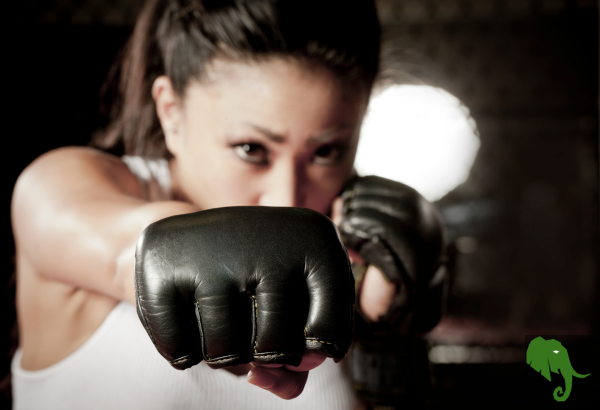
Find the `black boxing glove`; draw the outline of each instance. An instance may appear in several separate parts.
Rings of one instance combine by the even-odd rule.
[[[158,351],[176,369],[186,369],[204,360],[214,369],[246,363],[299,365],[306,350],[323,352],[338,362],[347,355],[352,339],[354,306],[354,282],[347,254],[336,227],[330,219],[314,210],[299,208],[249,207],[227,207],[165,218],[148,226],[137,242],[135,282],[138,315]]]
[[[384,406],[388,408],[426,408],[432,393],[432,375],[428,358],[427,341],[417,336],[433,328],[440,320],[444,304],[447,274],[442,262],[444,247],[443,228],[440,216],[435,207],[413,189],[401,183],[374,176],[353,178],[342,193],[343,202],[342,217],[340,228],[347,246],[353,249],[364,259],[366,264],[376,266],[387,280],[395,284],[397,293],[387,313],[379,317],[379,321],[373,323],[357,305],[353,358],[353,370],[354,386],[359,397],[371,407]],[[367,267],[354,264],[355,278],[358,290]]]
[[[413,189],[401,183],[375,176],[355,177],[346,187],[342,195],[343,201],[342,219],[339,227],[342,233],[346,246],[353,249],[370,265],[376,266],[388,280],[396,285],[397,293],[387,314],[381,317],[379,322],[371,323],[371,330],[377,332],[399,332],[403,334],[421,333],[430,330],[439,322],[442,313],[443,301],[443,285],[446,273],[442,263],[444,248],[443,224],[437,209]],[[359,273],[357,278],[357,286],[361,278]],[[362,318],[370,322],[362,313]],[[359,305],[356,312],[361,313]]]

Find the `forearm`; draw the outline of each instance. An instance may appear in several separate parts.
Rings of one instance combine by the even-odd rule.
[[[135,245],[142,232],[149,224],[169,216],[197,211],[191,204],[176,201],[148,203],[141,201],[124,204],[117,201],[108,204],[100,201],[88,207],[82,206],[75,211],[68,209],[60,213],[54,213],[54,220],[42,225],[53,233],[51,238],[42,232],[31,232],[29,237],[17,236],[17,246],[23,246],[36,266],[36,271],[47,278],[69,284],[81,288],[94,290],[117,299],[135,303],[133,283]]]

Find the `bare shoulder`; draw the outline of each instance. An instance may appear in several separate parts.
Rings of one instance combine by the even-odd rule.
[[[62,147],[43,154],[26,167],[19,177],[15,189],[15,196],[25,190],[46,187],[51,189],[68,190],[78,190],[86,187],[103,190],[104,189],[115,190],[135,196],[139,196],[139,190],[136,179],[124,162],[119,158],[92,148],[82,147]]]
[[[76,214],[81,208],[81,204],[113,198],[139,200],[141,194],[135,177],[118,157],[91,148],[77,147],[64,147],[47,152],[36,159],[22,171],[14,187],[11,203],[11,220],[16,243],[21,246],[31,244],[39,248],[36,238],[45,238],[45,228],[58,224],[57,218]],[[60,226],[65,226],[65,219]],[[21,240],[27,237],[27,241]]]

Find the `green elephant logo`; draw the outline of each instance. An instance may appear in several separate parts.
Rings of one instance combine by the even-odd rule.
[[[526,362],[534,369],[548,380],[551,381],[551,372],[562,374],[565,381],[566,390],[563,395],[563,389],[559,386],[554,391],[553,396],[556,401],[563,402],[567,400],[571,392],[572,386],[572,377],[585,378],[591,374],[582,375],[576,372],[571,365],[567,350],[563,346],[560,342],[554,339],[546,340],[541,337],[536,337],[529,344],[526,354]]]

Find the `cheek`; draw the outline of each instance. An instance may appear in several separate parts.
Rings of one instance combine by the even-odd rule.
[[[189,173],[197,176],[193,182],[194,201],[204,209],[231,206],[242,206],[253,205],[256,201],[258,180],[246,169],[241,166],[232,153],[229,147],[223,147],[215,144],[205,143],[189,147],[188,155]]]
[[[243,206],[256,205],[258,194],[256,191],[256,182],[249,178],[248,173],[240,173],[230,167],[224,167],[219,172],[215,172],[211,180],[211,185],[209,191],[213,198],[209,198],[214,207],[237,206]]]
[[[339,194],[351,174],[352,166],[342,168],[330,169],[323,167],[316,167],[308,173],[309,177],[305,189],[305,207],[327,214],[333,201]]]

